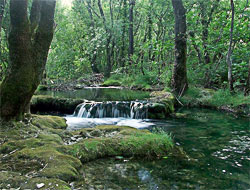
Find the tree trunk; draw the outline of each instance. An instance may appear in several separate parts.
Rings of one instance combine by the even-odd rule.
[[[125,47],[126,49],[125,40],[126,40],[125,37],[127,20],[127,0],[123,0],[123,19],[122,34],[122,40],[121,55],[121,62],[120,66],[123,67],[125,66]]]
[[[91,31],[90,36],[91,36],[91,40],[95,38],[96,36],[95,29],[95,25],[92,12],[91,7],[91,1],[89,2],[87,2],[87,9],[90,17],[91,25],[90,23],[91,27]],[[97,55],[97,48],[95,47],[93,52],[92,53],[93,55],[92,56],[90,55],[91,68],[92,68],[93,73],[100,73],[100,72],[98,68],[96,63]]]
[[[106,51],[107,61],[104,73],[104,75],[107,79],[108,77],[109,79],[110,75],[112,68],[111,57],[110,46],[112,35],[111,37],[111,32],[106,23],[106,19],[104,13],[101,2],[101,0],[98,0],[98,5],[101,17],[102,17],[104,26],[107,34],[108,35],[106,43]]]
[[[206,1],[200,1],[201,10],[201,14],[202,32],[202,39],[204,51],[204,58],[205,64],[209,64],[211,61],[210,55],[208,49],[208,44],[209,29],[208,31],[209,26],[212,21],[214,11],[215,11],[218,6],[219,0],[215,0],[213,4],[211,9],[209,13],[206,13],[207,8],[205,2]],[[206,14],[208,14],[208,18],[206,20]]]
[[[133,28],[134,24],[133,11],[135,4],[135,0],[130,0],[129,16],[129,56],[130,64],[132,64],[132,57],[134,53],[134,35]]]
[[[245,91],[244,95],[245,93],[245,96],[248,96],[250,93],[250,60],[249,58],[248,71],[248,75],[246,83]]]
[[[152,16],[153,0],[150,0],[150,7],[148,13],[148,38],[150,45],[149,44],[148,56],[148,60],[151,61],[152,61],[152,52],[153,48],[152,45],[153,47],[152,42],[152,31],[153,25]]]
[[[230,36],[230,42],[228,50],[227,57],[228,73],[228,77],[229,89],[232,93],[234,90],[233,86],[232,71],[232,57],[231,59],[232,51],[233,36],[234,22],[234,4],[233,0],[231,0],[231,5],[232,17],[231,21]]]
[[[2,23],[3,15],[4,17],[4,12],[6,1],[7,0],[0,0],[0,58],[1,56],[1,38],[2,40],[1,35]]]
[[[188,88],[187,73],[186,66],[187,52],[186,31],[186,18],[185,13],[186,11],[182,3],[182,0],[172,0],[172,4],[174,9],[175,23],[175,62],[173,72],[172,81],[172,85],[173,91],[177,94],[181,94]]]
[[[41,10],[35,14],[40,14],[40,17],[37,29],[34,35],[31,32],[31,25],[28,18],[28,11],[27,13],[28,4],[28,0],[10,0],[10,11],[11,29],[9,37],[9,54],[10,60],[9,71],[2,84],[0,87],[1,96],[0,107],[0,113],[1,119],[8,120],[14,119],[18,120],[22,119],[29,103],[36,89],[40,82],[46,63],[49,49],[53,36],[54,14],[56,0],[46,0],[40,1],[41,5]],[[33,35],[35,39],[31,39]]]

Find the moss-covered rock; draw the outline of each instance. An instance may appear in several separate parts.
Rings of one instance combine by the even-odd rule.
[[[0,134],[0,188],[19,188],[23,189],[27,188],[34,189],[39,185],[40,189],[70,189],[68,183],[77,180],[79,176],[79,172],[83,163],[100,158],[120,156],[127,157],[154,158],[160,158],[171,152],[173,144],[168,135],[164,134],[153,134],[146,130],[138,130],[134,128],[123,126],[98,126],[94,128],[70,132],[65,130],[66,126],[65,119],[53,116],[45,116],[33,115],[24,121],[18,122],[1,123]]]
[[[163,91],[155,91],[150,94],[151,97],[150,100],[152,103],[150,107],[149,105],[148,112],[149,115],[148,115],[150,119],[162,119],[167,118],[170,114],[174,112],[174,109],[175,99],[173,95],[171,93]]]
[[[84,101],[79,99],[60,98],[50,96],[42,95],[32,96],[31,107],[31,112],[34,113],[39,113],[37,112],[45,113],[49,113],[54,112],[66,114],[73,114],[74,111],[77,106],[78,105]]]
[[[61,180],[53,178],[36,177],[32,178],[28,176],[24,176],[17,172],[4,171],[0,171],[0,188],[3,189],[39,189],[43,190],[47,189],[52,190],[59,190],[57,189],[64,190],[69,190],[71,189],[69,185],[65,182]]]
[[[66,120],[64,118],[55,116],[49,116],[33,115],[32,122],[32,124],[42,129],[48,128],[53,129],[61,129],[65,130],[67,127]]]
[[[167,134],[153,134],[146,130],[139,130],[134,128],[123,126],[98,126],[97,129],[100,130],[103,136],[98,138],[85,138],[87,133],[89,133],[91,129],[84,129],[75,132],[78,136],[82,136],[84,139],[75,144],[69,146],[68,153],[69,153],[79,158],[82,162],[86,162],[100,158],[120,156],[121,155],[125,157],[155,158],[162,157],[169,153],[173,145],[171,140]],[[108,138],[112,135],[112,138]],[[91,130],[96,130],[95,128]]]
[[[69,134],[64,133],[67,125],[64,118],[52,116],[41,116],[35,115],[29,120],[27,125],[23,122],[16,122],[8,123],[9,125],[4,128],[0,127],[0,137],[6,137],[6,139],[0,143],[0,171],[8,170],[20,173],[22,176],[33,175],[41,177],[59,179],[67,182],[78,178],[78,171],[81,166],[80,160],[62,152],[64,145],[63,138]]]
[[[48,90],[48,86],[46,85],[44,85],[40,84],[37,89],[37,91],[44,91]]]
[[[76,180],[79,174],[78,173],[78,168],[79,170],[81,166],[81,162],[78,159],[73,157],[69,155],[63,154],[58,151],[54,148],[53,148],[46,146],[41,146],[43,147],[31,148],[26,148],[13,154],[12,158],[13,157],[18,160],[19,159],[34,160],[38,160],[43,163],[44,167],[44,168],[40,169],[37,173],[38,176],[50,178],[56,178],[60,179],[64,181],[72,181]],[[56,148],[59,149],[60,151],[60,148]]]

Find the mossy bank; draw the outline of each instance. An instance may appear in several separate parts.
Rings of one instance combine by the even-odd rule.
[[[52,116],[43,116],[34,115],[26,117],[24,121],[18,122],[9,122],[7,123],[1,122],[0,135],[0,189],[20,188],[21,189],[71,189],[69,183],[81,179],[80,171],[84,163],[100,158],[113,157],[119,156],[131,158],[150,159],[154,159],[161,158],[169,154],[173,149],[173,144],[170,137],[166,134],[153,134],[146,130],[138,130],[130,127],[106,126],[99,126],[95,128],[87,129],[71,132],[66,130],[67,125],[63,118]]]
[[[221,89],[216,91],[211,89],[201,88],[191,86],[184,95],[184,96],[180,98],[181,106],[177,101],[176,104],[177,106],[194,107],[208,108],[227,112],[232,114],[238,117],[239,116],[246,117],[250,117],[250,96],[246,96],[245,97],[243,93],[236,93],[232,94],[229,90],[225,90]]]

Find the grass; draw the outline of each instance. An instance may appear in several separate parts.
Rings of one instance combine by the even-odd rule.
[[[141,74],[136,75],[118,74],[114,74],[108,79],[104,82],[104,85],[110,84],[112,84],[108,86],[121,86],[128,87],[132,88],[143,89],[147,90],[152,88],[152,86],[157,84],[157,80],[156,77],[150,74],[143,75]],[[118,85],[119,84],[121,85]]]
[[[187,91],[184,96],[180,99],[181,101],[184,105],[195,106],[202,105],[214,107],[228,106],[235,107],[245,104],[249,104],[250,100],[250,96],[244,96],[244,94],[239,92],[234,94],[231,94],[229,90],[220,89],[220,90],[215,91],[215,90],[192,87],[192,85]]]
[[[100,158],[120,156],[129,157],[137,157],[147,159],[157,158],[161,158],[165,156],[169,153],[173,146],[171,137],[166,134],[156,134],[140,132],[136,133],[131,132],[133,133],[125,137],[120,138],[116,138],[120,136],[109,138],[100,138],[84,140],[83,141],[71,146],[71,150],[70,151],[74,156],[79,158],[83,163],[94,160]]]
[[[238,93],[231,95],[232,94],[228,91],[230,90],[219,90],[215,92],[211,98],[207,99],[208,104],[210,104],[216,106],[222,106],[226,104],[227,105],[238,106],[244,104],[249,104],[250,100],[250,96],[244,96],[244,94],[242,93]]]
[[[119,80],[109,79],[105,81],[105,82],[101,85],[105,87],[112,86],[121,86],[121,84]]]

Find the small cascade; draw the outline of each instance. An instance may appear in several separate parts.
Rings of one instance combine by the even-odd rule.
[[[79,105],[77,107],[75,110],[74,115],[75,117],[84,118],[123,118],[140,119],[144,119],[148,118],[148,109],[149,103],[145,101],[121,102],[117,102],[111,101],[109,102],[86,102]]]

